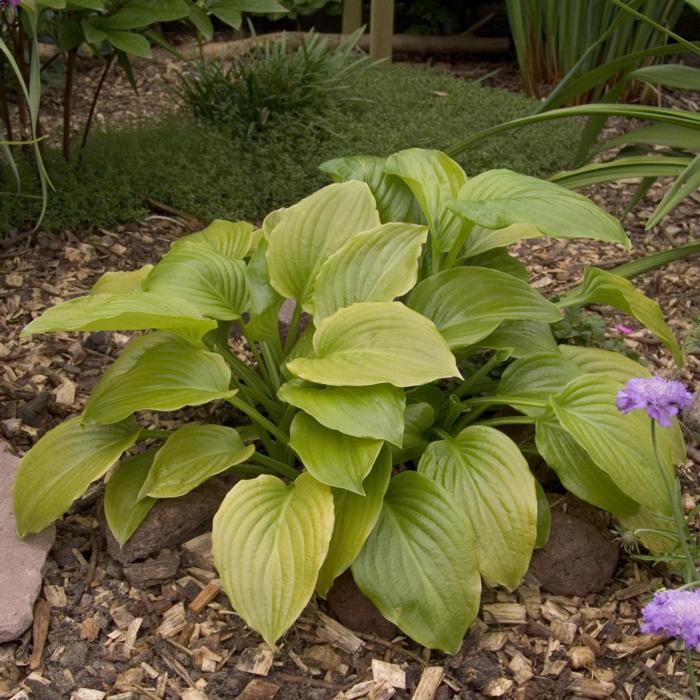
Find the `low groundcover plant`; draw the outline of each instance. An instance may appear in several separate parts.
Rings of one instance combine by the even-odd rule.
[[[659,542],[645,533],[672,513],[644,415],[617,411],[614,398],[629,378],[650,376],[646,369],[627,357],[606,350],[557,344],[550,328],[571,305],[610,304],[646,325],[681,363],[681,352],[658,307],[624,279],[599,269],[587,268],[582,283],[553,303],[528,284],[528,271],[506,251],[508,245],[527,237],[588,238],[630,245],[620,223],[584,197],[560,186],[506,170],[491,170],[471,178],[444,153],[411,148],[386,158],[363,156],[338,159],[322,166],[336,181],[294,205],[269,214],[258,231],[248,223],[219,221],[174,243],[159,263],[130,272],[105,273],[88,295],[59,304],[28,324],[25,334],[54,331],[153,330],[134,338],[98,383],[82,413],[46,434],[23,459],[13,492],[19,535],[42,530],[132,448],[107,481],[104,507],[111,530],[122,544],[132,535],[157,499],[179,497],[219,473],[239,475],[213,521],[213,556],[225,590],[238,614],[272,646],[287,631],[315,592],[324,598],[338,575],[349,568],[361,590],[408,635],[425,646],[455,653],[479,608],[481,580],[514,590],[526,571],[534,548],[547,540],[548,505],[524,455],[539,454],[569,492],[613,514],[653,549]],[[146,411],[167,411],[214,401],[230,403],[239,425],[189,424],[171,432],[148,428]],[[675,417],[671,427],[656,436],[658,455],[669,470],[684,457],[684,443]],[[254,362],[245,362],[229,348],[233,326],[241,332]],[[280,334],[279,313],[285,298],[296,305],[287,333]],[[520,446],[500,428],[522,424],[529,433]]]

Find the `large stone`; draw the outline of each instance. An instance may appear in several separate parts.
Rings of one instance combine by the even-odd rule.
[[[543,590],[558,595],[574,595],[583,596],[601,591],[612,579],[618,564],[619,550],[606,531],[584,513],[572,511],[565,512],[553,508],[549,542],[545,547],[535,551],[530,567],[530,571],[540,584]]]
[[[123,547],[119,545],[106,524],[102,507],[100,510],[100,519],[105,535],[109,556],[123,563],[127,563],[146,558],[164,548],[174,549],[183,543],[211,529],[213,517],[227,493],[234,484],[237,479],[226,477],[216,477],[206,482],[186,495],[176,498],[161,499],[156,503],[138,529]]]
[[[18,638],[32,624],[34,603],[40,592],[45,561],[55,539],[55,527],[51,525],[40,533],[27,536],[23,539],[17,538],[15,517],[12,508],[12,485],[15,479],[19,460],[5,450],[5,446],[0,442],[0,639],[0,643]]]

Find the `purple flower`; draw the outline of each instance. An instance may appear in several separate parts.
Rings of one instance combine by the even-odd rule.
[[[616,403],[618,410],[625,414],[637,409],[644,409],[652,419],[657,420],[661,426],[668,427],[672,426],[672,417],[676,416],[683,409],[691,405],[693,398],[682,382],[666,380],[658,376],[650,378],[632,378],[625,387],[618,392]]]
[[[634,329],[622,324],[618,324],[614,326],[614,328],[617,332],[624,335],[633,333]]]
[[[653,598],[642,610],[643,622],[640,628],[642,632],[662,634],[683,640],[687,648],[700,651],[700,589],[694,590],[666,590],[655,594]]]

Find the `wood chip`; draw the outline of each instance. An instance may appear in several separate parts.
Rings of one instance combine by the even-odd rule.
[[[436,694],[444,675],[443,667],[434,666],[425,668],[422,673],[418,684],[411,699],[413,700],[434,700]]]
[[[64,378],[61,384],[54,390],[54,396],[57,403],[61,405],[71,407],[75,404],[76,388],[76,384],[68,378]]]
[[[175,577],[179,564],[179,557],[173,553],[161,555],[158,559],[153,559],[142,562],[133,563],[124,567],[124,572],[125,576],[130,583],[138,588],[144,588],[156,585]]]
[[[220,583],[213,581],[206,585],[192,601],[189,605],[189,607],[193,612],[198,613],[217,597],[221,590]]]
[[[272,683],[255,679],[250,682],[238,696],[238,700],[272,700],[278,692],[279,688],[278,686]]]
[[[305,659],[308,664],[313,667],[333,672],[338,670],[342,663],[340,655],[333,651],[329,645],[324,644],[322,645],[314,645],[309,648],[305,654]]]
[[[5,276],[5,284],[10,288],[19,288],[23,287],[24,283],[24,279],[22,275],[17,273],[7,273]]]
[[[348,690],[344,691],[345,697],[349,700],[356,700],[354,699],[367,696],[372,687],[375,685],[374,681],[364,681],[366,682],[361,682],[354,685]]]
[[[606,645],[608,649],[614,653],[616,659],[620,659],[630,655],[649,650],[656,646],[665,642],[666,637],[662,635],[650,634],[645,634],[626,638],[621,643],[611,643]]]
[[[138,633],[144,618],[138,617],[132,620],[127,629],[124,641],[124,647],[125,653],[129,656],[135,646]]]
[[[490,651],[497,651],[502,650],[508,640],[508,634],[502,631],[496,631],[487,633],[479,637],[477,645],[479,650]]]
[[[186,542],[182,545],[182,549],[186,554],[190,564],[207,571],[214,571],[212,552],[212,546],[211,533],[205,533]]]
[[[163,616],[163,620],[161,624],[157,629],[157,634],[165,638],[169,638],[174,636],[180,632],[185,626],[187,622],[184,604],[180,602],[171,607]]]
[[[94,689],[84,688],[79,688],[70,696],[70,700],[102,700],[106,696],[105,692]]]
[[[512,657],[508,667],[512,674],[517,684],[520,685],[528,681],[535,675],[530,662],[522,653],[516,651]]]
[[[320,640],[328,643],[337,648],[350,654],[354,654],[360,651],[365,644],[364,641],[347,628],[337,621],[321,612],[316,610],[316,615],[318,623],[316,630],[316,634]]]
[[[525,624],[527,617],[525,605],[514,603],[492,603],[482,605],[484,621],[488,623],[516,625],[516,624]]]
[[[134,619],[134,616],[129,612],[126,604],[110,609],[110,615],[119,629],[123,630],[127,629]]]
[[[573,643],[576,634],[577,628],[576,624],[559,620],[555,620],[551,622],[550,626],[553,636],[568,646]]]
[[[256,647],[250,647],[243,650],[235,666],[236,670],[252,674],[263,676],[267,676],[272,666],[274,656],[272,651],[267,644],[261,644]]]
[[[390,663],[377,659],[372,659],[371,664],[373,679],[376,683],[386,683],[395,688],[402,689],[406,689],[406,675],[405,670],[398,665]]]
[[[62,586],[54,585],[46,585],[44,588],[44,594],[47,601],[51,607],[58,608],[65,608],[68,602],[65,590]]]
[[[587,646],[575,646],[568,650],[568,654],[571,660],[572,669],[591,669],[595,664],[595,653]]]
[[[615,690],[615,684],[610,682],[601,681],[594,679],[583,678],[574,680],[567,689],[576,695],[581,696],[585,698],[602,699],[609,697]]]
[[[50,618],[50,606],[48,602],[42,598],[38,598],[34,608],[34,616],[32,630],[32,634],[33,648],[30,660],[30,669],[35,670],[41,666],[43,653],[48,633]]]
[[[99,636],[101,629],[97,621],[97,616],[95,615],[84,619],[78,626],[80,636],[80,640],[93,641]]]
[[[488,697],[502,697],[508,695],[514,686],[514,682],[510,679],[506,678],[497,678],[488,683],[483,692]]]
[[[369,700],[389,700],[396,692],[395,688],[390,684],[385,681],[380,683],[375,683],[370,690],[367,696]]]

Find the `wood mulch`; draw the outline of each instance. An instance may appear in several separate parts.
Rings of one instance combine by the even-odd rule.
[[[97,513],[99,489],[83,500],[57,526],[57,542],[49,558],[35,625],[18,641],[0,645],[0,697],[91,700],[153,698],[279,700],[349,698],[439,700],[501,697],[522,699],[553,698],[685,699],[689,697],[684,658],[677,643],[639,633],[640,609],[652,591],[665,583],[663,572],[624,556],[615,578],[601,593],[581,598],[545,594],[529,577],[515,593],[485,588],[482,608],[459,653],[452,657],[425,649],[402,637],[387,639],[353,633],[329,617],[324,601],[312,602],[273,655],[231,609],[200,540],[160,554],[156,559],[124,566],[111,558],[104,548]],[[171,241],[196,228],[193,222],[173,216],[157,215],[85,237],[77,232],[43,233],[0,254],[0,433],[21,455],[48,429],[81,409],[102,371],[128,340],[128,333],[62,334],[20,340],[19,331],[32,317],[61,300],[86,292],[104,270],[131,269],[160,258]],[[533,240],[513,248],[531,270],[535,285],[548,297],[579,281],[583,265],[613,266],[630,259],[621,246],[594,243]],[[638,279],[639,286],[659,302],[674,331],[682,335],[700,313],[700,271],[696,259],[678,262]],[[663,182],[624,223],[633,240],[633,257],[695,240],[700,232],[699,198],[695,195],[652,231],[644,231],[645,219],[664,191]],[[679,373],[651,335],[640,329],[623,339],[655,368],[698,386],[700,362],[693,356]],[[118,78],[100,108],[106,121],[137,113]],[[613,213],[619,213],[634,186],[630,182],[590,188],[593,198]],[[685,464],[687,508],[700,502],[697,462]],[[621,316],[605,312],[612,338]],[[145,111],[151,114],[147,87],[141,93]],[[79,80],[94,80],[95,69]],[[174,424],[181,414],[167,417]]]

